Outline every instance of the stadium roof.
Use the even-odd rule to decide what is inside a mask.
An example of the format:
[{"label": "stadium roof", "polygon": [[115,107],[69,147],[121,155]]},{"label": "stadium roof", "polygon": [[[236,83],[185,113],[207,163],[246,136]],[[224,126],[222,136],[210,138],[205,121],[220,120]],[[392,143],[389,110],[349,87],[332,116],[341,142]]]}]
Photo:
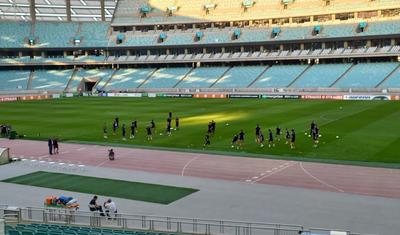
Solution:
[{"label": "stadium roof", "polygon": [[[70,12],[70,20],[75,21],[101,21],[103,16],[105,21],[111,21],[113,15],[117,0],[0,0],[0,20],[17,20],[28,21],[32,20],[31,11],[31,4],[35,4],[34,12],[36,20],[47,21],[67,21],[69,17],[67,12]],[[104,3],[104,10],[102,10],[102,3]],[[67,6],[70,5],[70,8]]]}]

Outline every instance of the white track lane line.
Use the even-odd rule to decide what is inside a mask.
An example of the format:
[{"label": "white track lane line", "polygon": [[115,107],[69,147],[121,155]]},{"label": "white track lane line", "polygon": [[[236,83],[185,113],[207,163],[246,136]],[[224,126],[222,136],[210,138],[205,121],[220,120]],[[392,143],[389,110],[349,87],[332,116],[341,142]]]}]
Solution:
[{"label": "white track lane line", "polygon": [[304,173],[305,173],[315,180],[324,185],[328,187],[336,190],[336,191],[344,193],[345,191],[342,190],[332,185],[325,182],[314,176],[304,168],[302,162],[300,162],[300,166]]},{"label": "white track lane line", "polygon": [[184,173],[187,167],[194,161],[198,158],[200,157],[198,156],[195,157],[188,161],[182,169],[181,174],[181,176],[184,176]]},{"label": "white track lane line", "polygon": [[295,162],[291,162],[291,164],[285,166],[277,170],[273,171],[270,173],[262,177],[258,178],[258,179],[253,181],[253,182],[250,183],[253,184],[259,181],[269,177],[284,170],[285,169],[290,167],[296,164]]}]

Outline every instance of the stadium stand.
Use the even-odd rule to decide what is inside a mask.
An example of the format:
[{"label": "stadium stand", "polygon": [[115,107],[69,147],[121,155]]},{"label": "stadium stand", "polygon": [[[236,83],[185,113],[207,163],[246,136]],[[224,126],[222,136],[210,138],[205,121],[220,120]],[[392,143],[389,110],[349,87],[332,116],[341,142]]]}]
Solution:
[{"label": "stadium stand", "polygon": [[78,91],[81,86],[82,81],[91,81],[91,82],[103,84],[101,81],[107,81],[111,76],[113,72],[113,70],[105,69],[89,69],[91,70],[83,69],[78,69],[74,75],[72,76],[71,80],[68,85],[67,88],[68,91]]},{"label": "stadium stand", "polygon": [[[35,31],[34,32],[34,36],[38,39],[38,43],[34,45],[37,47],[69,47],[73,46],[72,41],[73,38],[76,34],[78,30],[79,24],[77,23],[65,23],[43,22],[37,22],[34,26]],[[58,32],[56,33],[49,33],[51,32]]]},{"label": "stadium stand", "polygon": [[25,39],[30,36],[31,28],[31,23],[13,22],[3,21],[5,22],[0,22],[0,33],[1,31],[0,40],[0,47],[3,48],[21,48],[25,46]]},{"label": "stadium stand", "polygon": [[71,78],[73,72],[72,68],[67,70],[38,70],[34,71],[34,74],[31,83],[31,89],[38,90],[54,90],[63,91],[66,87],[70,78]]},{"label": "stadium stand", "polygon": [[106,46],[109,44],[108,33],[110,25],[109,23],[105,22],[81,22],[80,25],[79,31],[77,34],[78,37],[80,37],[81,41],[78,45],[84,47]]},{"label": "stadium stand", "polygon": [[0,81],[1,87],[0,85],[0,90],[5,91],[11,91],[26,90],[28,85],[28,80],[31,72],[30,71],[18,70],[9,70],[5,71],[0,71]]},{"label": "stadium stand", "polygon": [[150,78],[140,87],[142,88],[172,88],[183,78],[191,71],[191,68],[160,68],[152,74]]},{"label": "stadium stand", "polygon": [[382,82],[379,86],[379,87],[386,88],[400,88],[400,63],[396,70],[393,71],[386,79],[387,80],[382,81]]},{"label": "stadium stand", "polygon": [[105,86],[102,90],[126,90],[139,87],[142,84],[155,72],[155,69],[151,68],[147,68],[141,69],[132,68],[130,69],[121,69],[117,71],[111,79]]},{"label": "stadium stand", "polygon": [[360,63],[351,68],[351,70],[346,74],[338,81],[332,87],[341,88],[371,88],[375,87],[393,71],[398,65],[398,63]]},{"label": "stadium stand", "polygon": [[219,78],[230,68],[227,67],[201,67],[195,69],[182,80],[176,87],[183,88],[207,88],[213,85],[217,80]]},{"label": "stadium stand", "polygon": [[280,88],[287,87],[298,77],[309,67],[306,65],[276,65],[266,70],[264,74],[255,82],[250,86],[256,88]]},{"label": "stadium stand", "polygon": [[290,87],[299,88],[325,88],[329,87],[343,74],[353,65],[351,64],[317,64],[319,65],[314,65],[309,69],[298,79]]},{"label": "stadium stand", "polygon": [[239,67],[234,67],[231,69],[220,79],[217,82],[213,87],[224,88],[245,88],[249,86],[255,79],[263,73],[267,67],[268,66],[237,66]]}]

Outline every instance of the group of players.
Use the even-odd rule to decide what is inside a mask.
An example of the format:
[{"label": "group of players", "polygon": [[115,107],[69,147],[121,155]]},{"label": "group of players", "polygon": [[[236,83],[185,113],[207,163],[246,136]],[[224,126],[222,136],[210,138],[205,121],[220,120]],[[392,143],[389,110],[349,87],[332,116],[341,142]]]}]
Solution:
[{"label": "group of players", "polygon": [[[153,134],[157,133],[156,132],[156,125],[154,121],[155,120],[151,120],[145,129],[146,129],[147,140],[150,141],[153,139]],[[137,132],[138,134],[138,122],[136,119],[131,122],[130,129],[130,139],[134,139],[136,134]],[[167,136],[171,136],[172,124],[172,112],[169,112],[168,115],[165,133]],[[113,133],[113,135],[116,135],[119,128],[120,127],[119,118],[120,117],[116,116],[113,121],[112,127]],[[126,140],[127,133],[126,126],[125,124],[122,124],[121,128],[122,140]],[[103,135],[106,140],[108,137],[108,130],[107,125],[108,124],[104,123],[103,130]],[[180,125],[180,121],[178,116],[175,119],[175,126],[174,130],[178,130]],[[162,133],[159,134],[162,135]]]},{"label": "group of players", "polygon": [[[275,147],[275,143],[281,141],[282,131],[281,127],[277,126],[275,129],[275,133],[270,129],[268,129],[268,148],[271,148]],[[234,135],[231,142],[231,147],[238,149],[243,149],[245,141],[245,133],[242,129],[240,132]],[[316,122],[312,120],[310,127],[309,137],[312,137],[314,147],[318,147],[319,142],[319,138],[321,137],[319,128]],[[203,148],[205,148],[211,144],[211,139],[214,135],[216,130],[216,123],[213,119],[212,121],[208,123],[207,130],[205,137]],[[296,148],[296,133],[294,128],[290,130],[286,127],[285,134],[285,144],[290,146],[291,150]],[[255,128],[255,141],[260,147],[264,147],[265,138],[263,133],[259,124],[257,124]],[[150,141],[153,139],[153,136],[156,132],[156,124],[152,119],[146,127],[147,140]],[[168,112],[168,117],[166,121],[166,126],[165,133],[167,136],[171,136],[172,124],[172,112]],[[134,139],[135,135],[138,131],[138,123],[136,119],[131,122],[130,131],[130,139]],[[119,118],[120,117],[116,116],[113,121],[113,135],[116,135],[119,128]],[[122,123],[121,131],[123,140],[126,140],[127,131],[126,130],[126,125]],[[175,119],[175,126],[174,130],[178,130],[180,126],[180,121],[177,116]],[[108,133],[106,124],[104,124],[103,130],[104,138],[107,139],[108,137]],[[160,133],[161,136],[163,133]]]}]

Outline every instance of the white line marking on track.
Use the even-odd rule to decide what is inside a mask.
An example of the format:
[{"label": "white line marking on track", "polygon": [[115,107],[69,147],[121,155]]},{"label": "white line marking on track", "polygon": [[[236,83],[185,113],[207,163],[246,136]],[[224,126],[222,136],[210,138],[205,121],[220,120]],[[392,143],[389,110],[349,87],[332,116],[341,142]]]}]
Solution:
[{"label": "white line marking on track", "polygon": [[184,173],[186,169],[192,162],[198,158],[200,157],[198,156],[195,157],[188,161],[182,169],[181,174],[181,176],[184,176]]},{"label": "white line marking on track", "polygon": [[300,162],[300,166],[301,168],[304,172],[305,173],[315,180],[324,185],[330,188],[332,188],[340,192],[344,193],[345,191],[342,190],[332,185],[325,182],[314,176],[304,168],[302,162]]},{"label": "white line marking on track", "polygon": [[96,166],[96,167],[100,167],[106,163],[110,161],[111,160],[106,160],[102,162],[97,165]]},{"label": "white line marking on track", "polygon": [[284,167],[277,170],[273,171],[270,173],[262,177],[258,178],[258,179],[253,181],[253,182],[250,183],[253,184],[261,180],[271,176],[279,172],[283,171],[283,170],[292,166],[296,164],[297,163],[291,162],[292,163]]},{"label": "white line marking on track", "polygon": [[76,149],[76,151],[81,151],[86,149],[86,147],[83,147]]}]

